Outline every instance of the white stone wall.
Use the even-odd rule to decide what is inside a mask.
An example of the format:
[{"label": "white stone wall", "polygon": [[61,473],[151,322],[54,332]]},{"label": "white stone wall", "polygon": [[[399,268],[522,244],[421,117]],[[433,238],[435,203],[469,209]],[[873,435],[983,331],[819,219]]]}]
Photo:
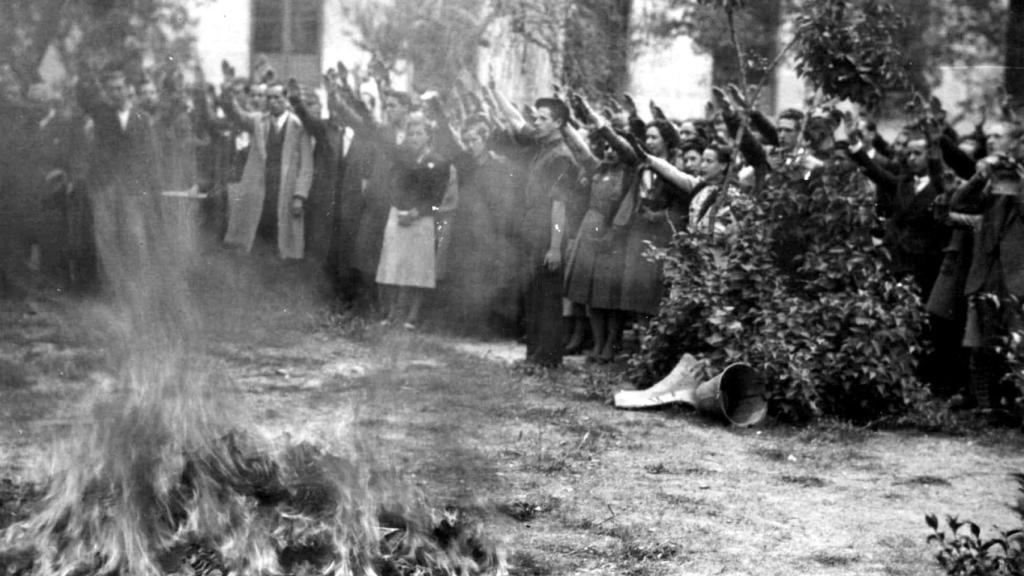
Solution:
[{"label": "white stone wall", "polygon": [[190,14],[196,21],[197,54],[204,73],[210,82],[219,82],[221,78],[221,61],[226,60],[232,64],[240,75],[248,75],[250,62],[251,8],[251,0],[215,0],[198,2],[191,8]]}]

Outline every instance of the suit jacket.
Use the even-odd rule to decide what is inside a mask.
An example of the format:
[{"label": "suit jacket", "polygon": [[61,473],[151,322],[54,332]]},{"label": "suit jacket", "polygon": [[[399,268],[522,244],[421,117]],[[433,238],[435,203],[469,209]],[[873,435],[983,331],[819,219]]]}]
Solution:
[{"label": "suit jacket", "polygon": [[158,192],[160,187],[156,150],[151,117],[134,106],[130,109],[127,124],[122,129],[117,110],[99,99],[98,94],[82,91],[78,99],[82,110],[93,119],[93,145],[89,162],[91,183],[98,191],[111,186],[117,187],[116,193],[138,196]]},{"label": "suit jacket", "polygon": [[[238,184],[229,186],[228,202],[229,216],[225,243],[242,246],[251,251],[262,213],[265,191],[266,141],[273,119],[269,114],[240,112],[229,104],[230,115],[252,135],[250,149],[241,180]],[[290,113],[286,112],[286,129],[282,152],[281,179],[277,210],[277,245],[280,256],[285,259],[301,259],[304,255],[304,216],[293,217],[289,211],[293,197],[308,198],[313,178],[313,142],[299,120]]]},{"label": "suit jacket", "polygon": [[951,209],[960,212],[983,214],[981,228],[975,239],[971,264],[966,281],[965,293],[969,295],[981,292],[991,292],[1004,295],[1024,296],[1024,217],[1019,199],[1014,197],[989,194],[988,179],[978,174],[957,190],[951,202]]},{"label": "suit jacket", "polygon": [[862,149],[851,154],[851,158],[864,169],[865,173],[877,186],[877,210],[880,215],[887,218],[886,224],[885,241],[892,253],[896,273],[912,272],[923,262],[920,256],[938,256],[949,243],[950,230],[935,217],[933,204],[936,198],[943,193],[941,160],[929,159],[929,183],[918,193],[913,175],[907,173],[897,176],[883,169]]}]

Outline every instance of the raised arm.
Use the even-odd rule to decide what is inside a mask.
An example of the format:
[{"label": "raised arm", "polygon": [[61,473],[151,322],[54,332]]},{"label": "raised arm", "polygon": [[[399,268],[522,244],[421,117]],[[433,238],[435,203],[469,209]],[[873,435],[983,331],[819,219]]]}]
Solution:
[{"label": "raised arm", "polygon": [[498,106],[499,113],[504,116],[505,120],[509,123],[514,131],[521,132],[527,127],[528,123],[521,113],[502,92],[492,87],[491,91]]},{"label": "raised arm", "polygon": [[780,144],[778,133],[773,123],[759,110],[752,110],[749,115],[750,125],[762,135],[766,143],[772,146],[779,146]]},{"label": "raised arm", "polygon": [[326,123],[320,118],[314,118],[309,112],[301,96],[301,89],[297,83],[293,79],[289,81],[288,90],[288,100],[296,117],[300,120],[306,132],[317,142],[323,142],[326,138]]},{"label": "raised arm", "polygon": [[849,139],[854,132],[845,120],[840,123],[840,127],[835,130],[836,143],[844,141],[849,143],[850,158],[861,168],[869,179],[877,185],[879,194],[891,195],[895,193],[898,183],[898,178],[893,174],[885,169],[878,163],[869,157],[862,142],[859,138]]},{"label": "raised arm", "polygon": [[955,140],[944,134],[939,140],[939,144],[942,154],[943,162],[960,178],[966,180],[971,178],[974,174],[976,170],[976,164],[974,160],[960,149]]},{"label": "raised arm", "polygon": [[697,177],[685,173],[681,171],[669,162],[667,160],[653,156],[648,156],[647,160],[652,169],[667,181],[683,191],[688,193],[693,191],[699,181]]},{"label": "raised arm", "polygon": [[561,128],[561,132],[563,139],[577,163],[587,173],[595,171],[600,163],[600,161],[593,153],[585,140],[578,130],[572,127],[570,123],[566,122]]},{"label": "raised arm", "polygon": [[257,114],[249,114],[240,110],[234,97],[230,90],[222,90],[221,101],[221,107],[224,112],[227,119],[244,130],[250,132],[255,132]]}]

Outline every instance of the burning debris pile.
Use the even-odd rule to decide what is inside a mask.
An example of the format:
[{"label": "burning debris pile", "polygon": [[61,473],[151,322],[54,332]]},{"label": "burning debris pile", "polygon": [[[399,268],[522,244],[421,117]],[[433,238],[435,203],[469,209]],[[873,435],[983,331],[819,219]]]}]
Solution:
[{"label": "burning debris pile", "polygon": [[118,197],[94,205],[99,254],[116,300],[110,323],[116,332],[118,377],[84,403],[85,419],[63,442],[56,443],[40,494],[25,492],[0,533],[0,576],[73,576],[254,575],[407,576],[500,574],[505,571],[501,550],[483,536],[479,523],[454,510],[435,516],[421,498],[395,474],[370,464],[370,451],[350,439],[332,453],[317,444],[291,442],[283,447],[238,430],[250,430],[242,402],[230,396],[217,368],[205,365],[202,314],[192,299],[190,260],[167,252],[175,244],[160,240],[160,226],[135,226],[117,219],[133,206],[115,206]]},{"label": "burning debris pile", "polygon": [[[382,576],[499,574],[505,569],[501,550],[481,532],[481,522],[454,508],[435,515],[392,475],[374,472],[356,459],[334,455],[311,443],[296,443],[274,454],[258,449],[255,439],[234,431],[223,436],[200,451],[180,455],[172,465],[147,458],[141,453],[125,454],[122,481],[112,481],[114,476],[55,478],[45,496],[34,504],[32,516],[7,528],[0,550],[0,573],[15,575],[171,574],[178,575],[278,574],[287,575],[377,575]],[[76,495],[74,485],[84,481]]]}]

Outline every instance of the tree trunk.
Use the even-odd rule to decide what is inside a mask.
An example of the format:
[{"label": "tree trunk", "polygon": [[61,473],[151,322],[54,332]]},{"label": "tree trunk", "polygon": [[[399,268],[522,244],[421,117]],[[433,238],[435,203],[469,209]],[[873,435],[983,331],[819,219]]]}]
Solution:
[{"label": "tree trunk", "polygon": [[1024,27],[1024,0],[1010,0],[1006,25],[1006,37],[1005,73],[1004,80],[1006,90],[1014,106],[1024,105],[1024,35],[1020,34]]}]

